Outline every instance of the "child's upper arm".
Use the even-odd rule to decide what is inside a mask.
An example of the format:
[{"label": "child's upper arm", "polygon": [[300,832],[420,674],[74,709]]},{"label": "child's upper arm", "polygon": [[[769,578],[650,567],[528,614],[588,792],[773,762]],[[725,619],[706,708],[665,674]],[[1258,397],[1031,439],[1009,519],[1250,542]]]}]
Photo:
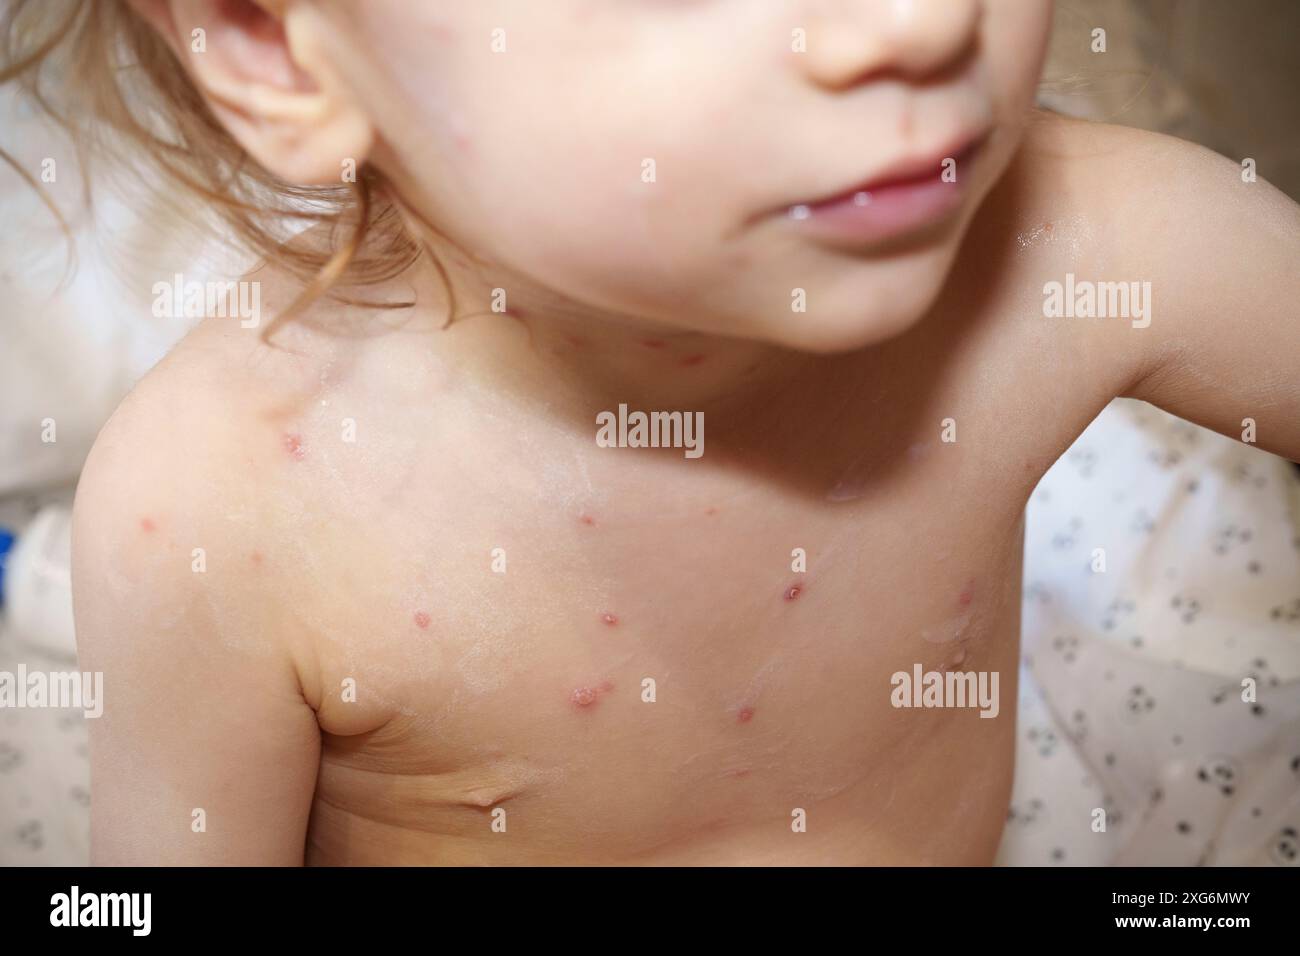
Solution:
[{"label": "child's upper arm", "polygon": [[1127,131],[1118,137],[1132,144],[1118,184],[1128,198],[1117,200],[1119,252],[1126,274],[1104,277],[1152,282],[1151,323],[1110,341],[1140,353],[1141,374],[1126,394],[1242,441],[1244,435],[1266,449],[1292,459],[1300,459],[1300,206],[1264,181],[1244,182],[1242,164],[1180,140]]},{"label": "child's upper arm", "polygon": [[313,709],[304,698],[294,657],[278,634],[269,633],[246,573],[233,571],[233,556],[248,554],[227,493],[241,472],[220,459],[221,438],[203,430],[218,418],[177,409],[188,401],[169,390],[165,374],[162,384],[144,383],[101,433],[78,488],[74,525],[74,592],[80,669],[103,674],[103,715],[90,723],[92,810],[92,861],[96,864],[301,864],[319,757],[319,733]]}]

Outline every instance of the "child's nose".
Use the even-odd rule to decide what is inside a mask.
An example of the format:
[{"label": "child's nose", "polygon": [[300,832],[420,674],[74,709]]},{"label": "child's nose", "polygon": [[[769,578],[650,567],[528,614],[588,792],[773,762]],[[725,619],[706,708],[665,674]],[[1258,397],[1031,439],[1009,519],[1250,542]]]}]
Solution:
[{"label": "child's nose", "polygon": [[800,57],[809,76],[820,84],[835,89],[852,86],[879,75],[894,75],[912,79],[922,79],[945,70],[965,57],[975,42],[982,10],[982,0],[816,0],[805,5],[809,17],[806,53]]}]

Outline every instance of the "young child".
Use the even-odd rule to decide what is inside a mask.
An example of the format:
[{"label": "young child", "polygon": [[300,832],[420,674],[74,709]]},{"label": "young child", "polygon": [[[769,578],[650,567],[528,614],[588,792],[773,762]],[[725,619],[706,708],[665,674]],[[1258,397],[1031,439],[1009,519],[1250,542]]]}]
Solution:
[{"label": "young child", "polygon": [[[251,275],[266,322],[208,318],[133,391],[101,434],[79,487],[74,538],[80,666],[105,673],[104,717],[92,725],[93,862],[265,864],[987,864],[999,843],[1012,777],[1024,503],[1039,477],[1112,398],[1129,395],[1216,430],[1300,459],[1300,209],[1241,165],[1174,139],[1045,115],[1032,108],[1051,13],[1047,0],[477,0],[473,3],[321,0],[135,0],[119,12],[136,56],[175,108],[183,157],[243,157],[239,175],[303,187],[353,188],[365,196],[340,221],[372,224],[366,236],[326,227],[306,231]],[[980,700],[953,701],[951,675],[970,675]],[[198,178],[219,208],[235,179]]]}]

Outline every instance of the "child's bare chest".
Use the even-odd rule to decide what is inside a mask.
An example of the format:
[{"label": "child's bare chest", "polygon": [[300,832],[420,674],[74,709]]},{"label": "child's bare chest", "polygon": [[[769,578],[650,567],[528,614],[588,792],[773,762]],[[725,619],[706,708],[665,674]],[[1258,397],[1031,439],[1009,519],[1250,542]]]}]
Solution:
[{"label": "child's bare chest", "polygon": [[[886,465],[867,456],[837,456],[816,489],[781,479],[755,481],[742,470],[597,445],[549,450],[507,467],[509,449],[481,434],[477,457],[417,466],[436,496],[395,477],[384,510],[336,518],[327,534],[351,541],[346,565],[329,569],[318,643],[326,701],[319,712],[326,737],[313,838],[322,859],[349,856],[357,847],[341,834],[378,827],[365,846],[395,853],[381,834],[401,832],[422,861],[466,847],[511,859],[616,858],[706,844],[711,835],[734,833],[743,842],[786,837],[795,813],[820,806],[822,836],[889,825],[921,812],[952,820],[953,801],[973,801],[1000,821],[1013,727],[1021,538],[1020,501],[975,482],[953,483],[951,473],[963,467],[937,435]],[[972,792],[922,782],[966,763],[982,783]],[[949,671],[975,675],[960,703],[952,698]],[[990,839],[977,828],[965,834],[982,848]],[[339,547],[317,542],[316,553],[338,553]]]}]

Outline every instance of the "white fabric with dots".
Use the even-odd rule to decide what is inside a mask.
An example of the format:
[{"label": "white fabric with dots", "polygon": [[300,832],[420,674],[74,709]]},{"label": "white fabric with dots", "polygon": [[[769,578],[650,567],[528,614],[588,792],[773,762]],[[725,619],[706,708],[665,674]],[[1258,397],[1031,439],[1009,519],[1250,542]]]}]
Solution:
[{"label": "white fabric with dots", "polygon": [[[1300,475],[1291,464],[1137,402],[1120,399],[1109,406],[1044,477],[1028,508],[1016,785],[999,859],[1003,864],[1126,865],[1300,865]],[[1246,678],[1254,681],[1255,702],[1242,701]],[[1104,549],[1105,572],[1094,571],[1095,549]],[[1105,833],[1094,830],[1099,808],[1105,810]]]}]

